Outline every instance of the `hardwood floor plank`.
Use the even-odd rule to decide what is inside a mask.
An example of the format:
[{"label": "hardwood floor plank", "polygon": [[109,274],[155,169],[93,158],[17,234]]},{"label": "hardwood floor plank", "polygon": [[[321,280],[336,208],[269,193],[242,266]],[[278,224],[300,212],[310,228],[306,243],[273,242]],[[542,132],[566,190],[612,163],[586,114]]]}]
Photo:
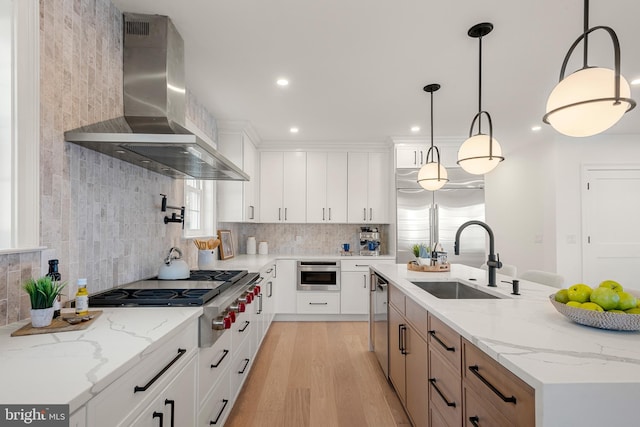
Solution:
[{"label": "hardwood floor plank", "polygon": [[251,371],[226,424],[231,427],[283,426],[302,427],[358,427],[362,426],[383,427],[411,426],[395,393],[380,369],[375,355],[368,351],[368,324],[364,322],[274,322],[264,340]]}]

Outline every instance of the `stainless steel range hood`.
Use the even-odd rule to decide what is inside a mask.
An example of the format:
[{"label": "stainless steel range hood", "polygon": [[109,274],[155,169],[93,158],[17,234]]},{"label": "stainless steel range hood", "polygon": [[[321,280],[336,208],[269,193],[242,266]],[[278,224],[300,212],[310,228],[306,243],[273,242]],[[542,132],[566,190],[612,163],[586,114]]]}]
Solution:
[{"label": "stainless steel range hood", "polygon": [[232,180],[247,181],[250,177],[238,167],[215,150],[212,145],[186,129],[185,124],[184,44],[182,39],[169,18],[165,16],[124,13],[123,65],[123,90],[124,116],[86,126],[65,132],[65,140],[175,178],[191,178],[213,180]]}]

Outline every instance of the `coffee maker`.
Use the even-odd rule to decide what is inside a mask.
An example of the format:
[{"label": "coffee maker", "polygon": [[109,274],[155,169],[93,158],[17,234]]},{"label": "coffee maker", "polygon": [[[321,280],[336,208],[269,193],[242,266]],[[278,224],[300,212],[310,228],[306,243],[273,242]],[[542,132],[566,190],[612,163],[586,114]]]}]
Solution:
[{"label": "coffee maker", "polygon": [[364,227],[360,227],[359,239],[360,245],[360,256],[378,256],[380,251],[380,234],[377,228],[366,227],[362,226]]}]

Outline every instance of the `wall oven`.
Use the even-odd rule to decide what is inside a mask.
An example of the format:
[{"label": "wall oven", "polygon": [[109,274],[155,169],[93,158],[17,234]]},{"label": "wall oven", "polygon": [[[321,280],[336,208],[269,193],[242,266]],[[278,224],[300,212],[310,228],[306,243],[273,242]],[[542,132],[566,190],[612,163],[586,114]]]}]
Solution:
[{"label": "wall oven", "polygon": [[297,261],[297,290],[304,291],[340,291],[340,261]]}]

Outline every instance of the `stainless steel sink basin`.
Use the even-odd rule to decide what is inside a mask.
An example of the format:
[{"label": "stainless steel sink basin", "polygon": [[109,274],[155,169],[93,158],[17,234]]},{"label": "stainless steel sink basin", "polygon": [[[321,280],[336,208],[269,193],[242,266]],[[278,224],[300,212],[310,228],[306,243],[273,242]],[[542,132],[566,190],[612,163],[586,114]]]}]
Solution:
[{"label": "stainless steel sink basin", "polygon": [[443,281],[441,282],[412,282],[413,284],[440,299],[498,299],[498,297],[471,287],[459,282],[447,281]]}]

